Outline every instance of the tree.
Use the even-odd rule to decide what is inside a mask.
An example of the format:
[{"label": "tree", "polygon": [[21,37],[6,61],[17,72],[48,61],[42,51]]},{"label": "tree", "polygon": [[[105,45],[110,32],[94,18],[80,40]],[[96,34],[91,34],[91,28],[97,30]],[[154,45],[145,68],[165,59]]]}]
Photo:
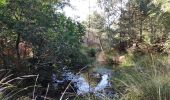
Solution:
[{"label": "tree", "polygon": [[[22,69],[20,65],[23,63],[23,59],[20,58],[19,49],[19,44],[21,41],[25,41],[32,45],[34,54],[34,59],[36,59],[37,60],[33,62],[46,63],[50,63],[58,66],[60,67],[57,68],[62,69],[62,67],[67,66],[67,68],[82,67],[87,64],[87,62],[83,53],[82,55],[81,48],[81,42],[82,37],[84,34],[84,28],[80,23],[76,22],[71,19],[60,13],[55,13],[56,7],[53,5],[59,1],[51,0],[47,1],[23,0],[6,0],[7,3],[2,7],[0,9],[0,19],[2,38],[8,35],[7,40],[12,41],[14,41],[9,43],[11,43],[14,51],[16,51],[13,56],[13,59],[17,59],[17,64],[13,64],[12,68],[13,67],[21,70]],[[56,6],[60,7],[64,5],[64,1],[60,1],[58,5]],[[34,70],[37,66],[41,66],[42,65],[32,64]],[[28,65],[29,64],[25,64],[24,66]]]},{"label": "tree", "polygon": [[[161,5],[156,6],[151,0],[136,0],[132,1],[129,1],[127,4],[127,9],[122,13],[120,18],[119,20],[120,22],[119,27],[128,33],[128,34],[125,36],[130,38],[128,39],[135,41],[140,44],[141,43],[149,45],[149,48],[155,49],[156,49],[156,51],[162,51],[162,45],[161,47],[157,46],[161,43],[156,40],[165,40],[164,42],[168,39],[162,39],[165,35],[163,34],[166,34],[165,30],[167,29],[169,29],[165,27],[169,25],[163,25],[163,20],[167,19],[165,18],[162,20],[160,20],[160,15],[161,17],[165,13],[161,11]],[[157,44],[156,48],[154,48],[155,46]],[[130,42],[133,43],[135,42]],[[156,41],[153,41],[154,40]]]},{"label": "tree", "polygon": [[[105,18],[107,21],[107,23],[110,22],[110,24],[107,24],[108,30],[114,30],[112,31],[108,31],[108,37],[109,37],[113,38],[110,40],[114,41],[119,40],[119,42],[110,42],[113,44],[119,46],[120,49],[124,50],[129,47],[134,43],[137,43],[137,47],[139,43],[145,43],[149,45],[154,47],[154,45],[159,44],[157,40],[167,40],[168,35],[167,37],[168,30],[169,25],[164,23],[168,22],[169,15],[168,12],[168,6],[167,8],[168,3],[167,0],[160,1],[150,0],[129,0],[126,4],[124,0],[119,1],[115,0],[99,0],[99,5],[104,9],[106,17]],[[116,30],[109,27],[112,25],[117,25],[118,27]],[[116,19],[116,15],[118,20],[114,20],[112,19]],[[153,41],[151,40],[155,40],[155,42]],[[160,39],[163,38],[164,36],[164,39]],[[164,9],[164,11],[161,10]],[[119,5],[114,5],[117,4]]]},{"label": "tree", "polygon": [[102,35],[103,33],[106,29],[106,21],[104,17],[104,15],[103,17],[101,13],[100,15],[97,11],[94,11],[92,15],[90,15],[86,22],[84,22],[86,26],[88,31],[93,30],[94,32],[97,36],[97,37],[99,40],[101,50],[103,51],[104,47],[103,46]]}]

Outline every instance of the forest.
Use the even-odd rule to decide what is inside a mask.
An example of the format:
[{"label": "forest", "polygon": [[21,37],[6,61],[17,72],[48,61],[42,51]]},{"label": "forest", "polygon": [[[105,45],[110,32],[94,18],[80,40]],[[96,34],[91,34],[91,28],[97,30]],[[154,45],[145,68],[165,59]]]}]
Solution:
[{"label": "forest", "polygon": [[95,0],[85,0],[89,2],[89,9],[85,9],[90,12],[86,20],[80,21],[66,15],[63,11],[66,7],[74,8],[70,2],[74,0],[0,0],[0,100],[170,100],[170,0],[96,0],[99,10],[93,11],[90,8],[90,2]]}]

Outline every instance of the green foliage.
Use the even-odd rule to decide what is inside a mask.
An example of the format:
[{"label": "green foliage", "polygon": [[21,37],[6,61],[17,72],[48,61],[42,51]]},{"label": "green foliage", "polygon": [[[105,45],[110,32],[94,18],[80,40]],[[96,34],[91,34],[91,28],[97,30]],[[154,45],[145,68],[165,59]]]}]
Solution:
[{"label": "green foliage", "polygon": [[95,57],[96,56],[97,50],[94,48],[90,48],[87,52],[90,57]]},{"label": "green foliage", "polygon": [[[85,30],[84,26],[80,23],[75,21],[70,18],[66,17],[64,14],[56,12],[56,7],[53,6],[54,3],[50,3],[49,1],[43,2],[40,0],[7,0],[7,4],[0,6],[0,26],[2,26],[0,29],[0,63],[1,68],[11,69],[14,75],[20,75],[33,74],[40,75],[36,81],[38,85],[39,83],[43,88],[40,89],[46,88],[49,83],[51,83],[51,77],[54,72],[59,76],[62,74],[63,70],[67,69],[72,70],[76,72],[80,69],[85,66],[89,63],[86,55],[81,51],[82,47],[81,45],[82,41],[82,37],[85,35]],[[33,58],[25,59],[19,59],[17,51],[19,51],[18,46],[21,41],[26,41],[26,43],[30,44],[33,51]],[[3,55],[3,52],[7,49],[15,52],[11,52],[15,54],[7,55]],[[21,86],[26,86],[32,85],[33,80],[27,82],[23,82]],[[57,4],[57,8],[64,5]],[[21,96],[18,93],[17,96]],[[62,4],[62,0],[60,3]],[[21,85],[17,85],[18,87]]]},{"label": "green foliage", "polygon": [[[82,67],[86,64],[87,64],[85,55],[81,52],[81,45],[82,37],[84,34],[84,28],[80,23],[72,21],[70,18],[66,18],[64,15],[60,14],[59,16],[58,14],[58,19],[56,23],[56,27],[55,27],[57,31],[48,31],[50,32],[46,35],[50,38],[49,44],[48,42],[47,46],[49,45],[48,49],[50,50],[51,53],[50,53],[53,58],[50,60],[60,62],[62,65],[67,66],[73,67],[73,68],[77,66]],[[53,47],[53,49],[51,49],[49,48]],[[58,24],[59,23],[61,24]]]},{"label": "green foliage", "polygon": [[90,27],[94,29],[97,29],[101,31],[104,30],[106,22],[105,18],[103,17],[105,16],[103,16],[97,12],[92,12],[94,13],[90,16],[88,17],[91,17],[86,20],[90,19],[90,22],[87,23],[87,26],[89,26],[89,23],[91,26]]},{"label": "green foliage", "polygon": [[[118,75],[114,77],[113,81],[115,89],[119,97],[117,98],[124,100],[166,100],[170,99],[169,68],[170,63],[169,57],[162,54],[158,54],[156,53],[161,52],[169,51],[169,39],[170,23],[169,2],[166,0],[156,0],[156,3],[151,0],[129,0],[125,7],[119,7],[115,11],[116,4],[122,4],[122,1],[116,0],[98,0],[105,12],[105,16],[95,12],[90,16],[89,20],[86,24],[87,27],[93,28],[100,43],[99,44],[104,56],[106,53],[106,58],[108,65],[119,64],[119,66],[114,67],[116,71],[118,70]],[[66,6],[70,6],[69,0],[0,0],[0,63],[1,68],[11,69],[13,73],[18,75],[33,74],[38,74],[39,76],[36,82],[40,83],[42,87],[46,87],[51,81],[51,76],[55,71],[58,76],[66,69],[77,72],[91,61],[91,64],[101,65],[94,61],[96,54],[99,51],[95,48],[82,48],[82,39],[85,34],[85,27],[80,23],[75,21],[56,11],[57,9],[61,9]],[[7,76],[0,81],[0,90],[4,90],[6,92],[0,91],[0,99],[10,99],[15,96],[18,97],[18,93],[27,88],[21,89],[17,89],[32,84],[34,79],[29,82],[23,80],[23,85],[18,85],[16,80],[15,85],[10,84],[15,80],[11,76]],[[26,43],[30,44],[34,54],[33,58],[20,59],[19,52],[19,43],[22,41],[26,41]],[[80,100],[85,99],[101,99],[92,93],[75,98]],[[133,45],[135,50],[126,55],[120,51],[125,51]],[[114,16],[120,15],[116,12],[121,12],[120,16],[116,21]],[[7,51],[15,51],[10,55],[6,54]],[[28,76],[24,76],[22,77],[18,77],[15,79],[22,79]],[[19,99],[25,99],[25,93],[22,97]],[[102,99],[109,99],[107,97]],[[19,67],[19,70],[16,68]]]},{"label": "green foliage", "polygon": [[[162,10],[163,9],[162,7],[166,5],[166,8],[169,3],[167,0],[160,1],[146,0],[129,0],[125,6],[124,8],[122,5],[120,9],[118,9],[121,13],[119,18],[118,21],[112,21],[111,17],[115,17],[116,13],[116,11],[114,11],[114,7],[117,8],[115,4],[119,4],[124,5],[123,2],[119,1],[109,0],[97,0],[99,1],[99,5],[102,5],[103,10],[109,15],[106,17],[104,17],[107,23],[111,22],[110,26],[111,25],[116,26],[117,24],[117,28],[107,27],[107,30],[108,39],[110,46],[111,46],[115,48],[119,48],[124,51],[134,43],[142,43],[147,42],[152,45],[158,45],[162,44],[163,45],[167,42],[164,42],[168,39],[169,27],[170,26],[168,23],[169,15],[168,11]],[[157,40],[155,38],[160,39],[161,43],[157,41],[158,42],[153,42],[153,40]],[[159,47],[159,49],[163,49],[165,47]],[[106,24],[105,22],[105,26],[109,26]],[[108,31],[108,30],[112,30],[110,31]]]},{"label": "green foliage", "polygon": [[2,5],[6,4],[6,0],[0,0],[0,6],[4,6]]},{"label": "green foliage", "polygon": [[[11,34],[10,36],[8,36],[17,41],[14,45],[14,46],[18,47],[18,43],[19,43],[21,39],[30,43],[34,46],[33,51],[34,49],[34,57],[41,61],[41,63],[45,63],[47,62],[54,63],[60,66],[60,67],[67,66],[71,68],[72,67],[82,67],[86,65],[87,63],[86,59],[87,60],[85,55],[80,51],[81,49],[82,36],[83,36],[85,32],[84,26],[83,26],[78,22],[76,22],[71,19],[60,13],[56,13],[54,8],[51,4],[52,1],[46,1],[46,3],[42,2],[43,1],[25,0],[19,0],[11,1],[13,0],[8,0],[6,5],[0,9],[0,15],[1,23],[4,28],[2,29],[1,33],[8,32],[7,34],[11,33],[11,32],[16,34],[12,38]],[[59,1],[59,3],[57,4],[64,4],[61,2],[67,2],[65,1]],[[55,2],[57,3],[58,1],[52,0]]]},{"label": "green foliage", "polygon": [[133,59],[133,55],[131,54],[125,54],[124,57],[125,55],[125,59],[120,65],[120,67],[134,67],[134,63],[135,61]]}]

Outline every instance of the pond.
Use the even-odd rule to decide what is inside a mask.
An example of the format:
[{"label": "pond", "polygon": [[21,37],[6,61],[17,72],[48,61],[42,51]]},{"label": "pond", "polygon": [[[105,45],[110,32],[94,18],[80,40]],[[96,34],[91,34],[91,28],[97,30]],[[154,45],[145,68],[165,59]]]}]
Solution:
[{"label": "pond", "polygon": [[91,69],[92,71],[90,75],[90,79],[91,78],[97,78],[98,82],[97,80],[96,85],[91,85],[92,81],[96,81],[92,79],[90,81],[90,83],[87,78],[88,77],[85,77],[87,73],[82,73],[78,75],[76,74],[71,73],[73,72],[66,72],[61,76],[63,76],[63,80],[61,81],[57,80],[55,74],[53,74],[52,80],[56,82],[53,82],[53,85],[56,86],[57,86],[58,83],[61,83],[69,80],[70,81],[71,81],[74,86],[75,91],[76,89],[76,94],[79,95],[84,95],[88,93],[92,93],[96,95],[97,96],[102,96],[99,94],[105,94],[114,95],[114,91],[110,89],[107,88],[111,88],[111,84],[109,80],[111,77],[111,70],[108,69],[103,67],[96,68],[94,67],[95,68]]}]

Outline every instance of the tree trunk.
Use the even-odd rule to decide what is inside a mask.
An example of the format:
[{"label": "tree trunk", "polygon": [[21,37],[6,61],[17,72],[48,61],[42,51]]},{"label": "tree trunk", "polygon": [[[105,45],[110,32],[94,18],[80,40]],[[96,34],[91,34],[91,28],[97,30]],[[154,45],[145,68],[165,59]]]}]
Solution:
[{"label": "tree trunk", "polygon": [[17,61],[16,68],[18,72],[20,68],[20,59],[19,46],[20,41],[21,33],[19,33],[17,34],[16,47],[17,59]]},{"label": "tree trunk", "polygon": [[103,53],[103,51],[104,51],[101,39],[101,37],[99,37],[99,41],[100,47]]},{"label": "tree trunk", "polygon": [[7,69],[8,69],[7,65],[6,58],[3,52],[4,50],[5,45],[4,47],[5,42],[2,40],[0,44],[0,52],[1,54],[0,55],[2,59],[3,65],[2,64],[3,68],[5,68],[6,71],[4,72],[7,73]]},{"label": "tree trunk", "polygon": [[143,22],[141,18],[140,23],[140,42],[142,42],[142,38],[143,26]]}]

